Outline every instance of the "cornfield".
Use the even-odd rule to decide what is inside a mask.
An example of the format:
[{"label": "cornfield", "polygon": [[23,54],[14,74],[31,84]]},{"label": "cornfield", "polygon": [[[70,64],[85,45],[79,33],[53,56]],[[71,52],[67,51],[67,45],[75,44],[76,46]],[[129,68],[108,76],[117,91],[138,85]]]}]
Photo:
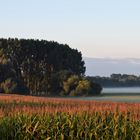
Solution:
[{"label": "cornfield", "polygon": [[29,96],[5,95],[1,95],[0,98],[0,140],[140,140],[140,103],[123,103],[91,101],[87,101],[67,99],[52,98],[34,97]]}]

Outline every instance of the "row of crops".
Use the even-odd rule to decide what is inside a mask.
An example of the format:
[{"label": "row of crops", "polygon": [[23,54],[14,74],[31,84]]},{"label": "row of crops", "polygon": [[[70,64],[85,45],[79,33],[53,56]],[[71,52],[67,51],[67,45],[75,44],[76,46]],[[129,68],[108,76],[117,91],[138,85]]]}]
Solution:
[{"label": "row of crops", "polygon": [[140,140],[140,103],[119,103],[107,102],[85,101],[73,100],[67,99],[45,98],[22,96],[10,95],[12,96],[0,96],[0,140]]}]

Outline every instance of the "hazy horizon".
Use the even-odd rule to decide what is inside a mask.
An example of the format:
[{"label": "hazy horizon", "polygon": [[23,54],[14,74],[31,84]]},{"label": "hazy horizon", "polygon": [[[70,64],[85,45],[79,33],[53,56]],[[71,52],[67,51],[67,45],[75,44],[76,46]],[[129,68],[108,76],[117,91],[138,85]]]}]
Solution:
[{"label": "hazy horizon", "polygon": [[84,57],[83,60],[85,61],[86,71],[86,76],[103,76],[108,77],[112,74],[114,73],[117,74],[126,74],[140,76],[140,59],[130,58],[114,59],[116,58],[90,58]]}]

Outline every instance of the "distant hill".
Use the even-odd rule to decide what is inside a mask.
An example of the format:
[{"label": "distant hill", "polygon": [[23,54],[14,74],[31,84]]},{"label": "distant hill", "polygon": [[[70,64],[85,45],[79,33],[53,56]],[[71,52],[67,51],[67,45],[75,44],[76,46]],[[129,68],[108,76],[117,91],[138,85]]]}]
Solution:
[{"label": "distant hill", "polygon": [[103,76],[109,76],[113,73],[129,74],[140,75],[140,59],[134,58],[115,59],[114,57],[114,59],[110,58],[89,58],[85,57],[82,59],[84,59],[86,67],[86,75],[89,76],[98,76],[96,75]]}]

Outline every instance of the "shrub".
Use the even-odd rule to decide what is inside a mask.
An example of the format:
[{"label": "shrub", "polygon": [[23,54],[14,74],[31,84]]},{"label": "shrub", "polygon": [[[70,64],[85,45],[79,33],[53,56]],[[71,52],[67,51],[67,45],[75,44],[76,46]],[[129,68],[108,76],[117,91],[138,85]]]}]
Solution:
[{"label": "shrub", "polygon": [[101,93],[102,89],[101,85],[97,83],[91,82],[91,90],[90,95],[99,95]]},{"label": "shrub", "polygon": [[11,80],[13,79],[9,78],[7,79],[2,83],[1,84],[1,88],[4,92],[5,93],[13,93],[13,91],[15,88],[17,84],[13,81]]},{"label": "shrub", "polygon": [[16,93],[24,95],[29,95],[30,91],[25,85],[20,82],[19,83],[18,81],[16,86],[13,90],[14,93]]},{"label": "shrub", "polygon": [[29,94],[29,89],[20,82],[12,79],[13,78],[9,78],[7,79],[3,82],[1,83],[0,88],[0,92],[3,93],[15,93],[27,95]]},{"label": "shrub", "polygon": [[76,94],[79,95],[88,95],[91,89],[91,86],[89,81],[85,79],[81,79],[83,80],[80,80],[75,90],[76,90]]},{"label": "shrub", "polygon": [[76,75],[72,75],[67,79],[68,80],[63,82],[63,86],[64,92],[67,94],[65,95],[69,95],[71,91],[75,90],[77,86],[79,81],[79,77]]},{"label": "shrub", "polygon": [[65,95],[74,96],[84,96],[93,95],[97,95],[101,93],[102,88],[99,84],[95,83],[94,83],[91,81],[85,78],[86,77],[82,77],[75,75],[71,75],[67,80],[63,82],[63,89],[65,93]]}]

